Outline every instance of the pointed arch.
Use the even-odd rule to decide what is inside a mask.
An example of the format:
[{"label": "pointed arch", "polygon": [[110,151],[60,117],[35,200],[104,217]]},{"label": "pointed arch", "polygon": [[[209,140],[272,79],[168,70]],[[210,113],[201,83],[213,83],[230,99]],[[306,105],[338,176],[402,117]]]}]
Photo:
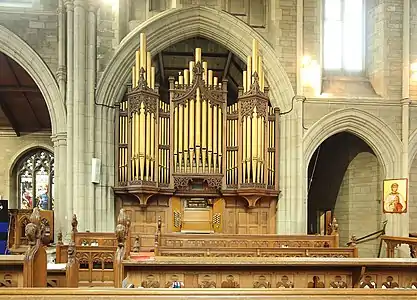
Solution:
[{"label": "pointed arch", "polygon": [[0,52],[4,53],[18,63],[32,78],[39,88],[44,98],[50,115],[52,128],[52,134],[54,134],[66,132],[66,113],[64,103],[56,81],[50,70],[39,55],[24,41],[18,36],[4,26],[0,25]]},{"label": "pointed arch", "polygon": [[354,134],[359,137],[370,146],[380,161],[385,171],[385,178],[399,174],[401,167],[400,161],[401,157],[402,142],[393,130],[389,126],[376,116],[364,111],[354,108],[347,108],[334,111],[323,117],[314,124],[306,133],[303,139],[304,149],[304,158],[305,166],[307,166],[314,152],[321,143],[334,134],[345,131]]},{"label": "pointed arch", "polygon": [[147,47],[153,56],[170,45],[195,36],[201,36],[214,41],[226,47],[245,62],[251,51],[253,37],[259,40],[261,52],[264,58],[265,74],[269,82],[272,106],[285,110],[291,107],[291,100],[294,93],[289,79],[277,56],[275,51],[261,35],[241,20],[226,12],[202,6],[167,10],[142,23],[125,37],[120,44],[114,56],[107,66],[98,84],[96,96],[98,102],[107,105],[114,105],[125,91],[124,86],[130,75],[131,65],[133,65],[135,51],[138,47],[140,33],[144,31],[147,35]]}]

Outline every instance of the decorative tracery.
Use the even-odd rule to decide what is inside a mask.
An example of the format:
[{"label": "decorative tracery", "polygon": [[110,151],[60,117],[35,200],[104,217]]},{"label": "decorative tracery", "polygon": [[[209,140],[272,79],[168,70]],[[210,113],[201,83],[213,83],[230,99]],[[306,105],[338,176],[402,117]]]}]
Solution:
[{"label": "decorative tracery", "polygon": [[54,173],[54,157],[52,153],[43,149],[37,149],[29,153],[21,159],[17,166],[17,177],[18,189],[19,209],[31,209],[35,207],[45,210],[53,209]]}]

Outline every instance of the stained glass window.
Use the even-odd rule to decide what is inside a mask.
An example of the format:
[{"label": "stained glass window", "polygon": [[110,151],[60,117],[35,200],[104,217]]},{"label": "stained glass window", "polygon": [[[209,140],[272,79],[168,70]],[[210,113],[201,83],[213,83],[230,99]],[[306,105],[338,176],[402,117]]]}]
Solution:
[{"label": "stained glass window", "polygon": [[54,205],[53,201],[54,197],[54,159],[53,154],[46,150],[42,149],[37,149],[27,154],[20,162],[17,166],[17,173],[19,208],[22,209],[31,209],[35,207],[45,210],[52,210]]}]

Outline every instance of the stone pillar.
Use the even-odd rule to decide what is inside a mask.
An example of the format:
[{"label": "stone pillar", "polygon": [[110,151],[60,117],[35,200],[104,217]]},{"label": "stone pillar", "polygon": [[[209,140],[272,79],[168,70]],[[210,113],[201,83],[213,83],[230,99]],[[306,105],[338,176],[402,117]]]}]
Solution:
[{"label": "stone pillar", "polygon": [[280,164],[280,188],[281,192],[277,206],[277,234],[306,234],[307,230],[307,198],[305,186],[305,169],[303,157],[303,137],[302,118],[301,114],[304,97],[294,97],[294,108],[290,111],[281,113],[280,122]]},{"label": "stone pillar", "polygon": [[59,231],[64,232],[70,229],[69,223],[64,220],[70,219],[68,216],[67,204],[68,198],[66,198],[66,183],[67,185],[66,177],[64,171],[66,168],[67,157],[66,148],[66,133],[59,133],[52,136],[52,140],[54,147],[54,186],[55,190],[54,194],[55,198],[54,215],[54,230],[55,228],[54,237]]},{"label": "stone pillar", "polygon": [[86,110],[86,27],[86,16],[87,0],[75,0],[74,3],[74,84],[73,130],[74,136],[73,144],[74,170],[72,174],[74,177],[73,210],[78,217],[79,223],[78,227],[80,231],[85,230],[87,220],[90,216],[86,216],[86,207],[87,203],[86,194],[86,189],[87,179],[85,175],[86,167],[85,155],[86,151],[86,120],[85,116]]},{"label": "stone pillar", "polygon": [[87,195],[86,200],[86,210],[87,216],[85,227],[91,231],[96,231],[96,224],[95,220],[96,216],[95,211],[95,190],[94,186],[89,179],[89,174],[91,174],[92,166],[92,159],[94,155],[95,144],[94,140],[95,124],[94,116],[95,104],[95,92],[97,68],[96,66],[97,32],[97,11],[98,7],[96,1],[90,0],[88,7],[87,38],[87,111],[86,109],[87,130],[88,134],[86,138],[87,148],[85,169],[87,181],[86,191]]},{"label": "stone pillar", "polygon": [[67,74],[66,97],[67,119],[67,154],[66,177],[66,196],[67,200],[66,204],[66,208],[68,219],[66,219],[67,227],[63,228],[63,232],[70,232],[70,224],[73,212],[73,201],[74,179],[73,175],[74,167],[73,152],[74,154],[73,141],[74,130],[73,127],[74,117],[73,113],[74,101],[73,103],[74,91],[73,87],[74,81],[74,11],[73,0],[66,0],[65,4],[67,15],[67,58]]},{"label": "stone pillar", "polygon": [[65,12],[65,8],[63,0],[59,0],[59,6],[57,11],[58,17],[58,62],[57,79],[59,87],[63,97],[65,104],[66,92],[66,60],[65,62],[66,56],[66,50],[65,45],[66,35]]}]

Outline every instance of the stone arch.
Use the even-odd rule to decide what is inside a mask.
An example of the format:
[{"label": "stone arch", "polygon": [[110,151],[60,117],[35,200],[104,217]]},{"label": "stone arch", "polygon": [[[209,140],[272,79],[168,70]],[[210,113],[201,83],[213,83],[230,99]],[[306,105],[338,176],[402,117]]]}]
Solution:
[{"label": "stone arch", "polygon": [[400,160],[401,156],[402,142],[393,130],[379,118],[367,112],[353,108],[347,108],[334,111],[318,120],[307,132],[303,138],[304,150],[304,158],[305,166],[307,166],[314,152],[321,143],[334,134],[345,131],[352,133],[359,137],[371,147],[383,166],[385,177],[389,177],[398,175],[401,169],[401,165]]},{"label": "stone arch", "polygon": [[106,68],[98,84],[96,96],[99,103],[112,106],[120,99],[125,91],[123,87],[127,81],[130,75],[131,66],[134,62],[134,53],[138,46],[139,36],[141,32],[147,33],[147,46],[153,56],[172,44],[199,35],[205,38],[210,39],[221,44],[245,61],[248,54],[251,53],[252,39],[255,38],[259,40],[261,52],[264,58],[265,75],[268,79],[272,105],[281,109],[289,109],[294,92],[288,77],[285,71],[280,63],[275,51],[262,36],[249,26],[239,19],[225,12],[202,6],[184,8],[182,9],[171,9],[160,13],[139,25],[122,40],[114,56]]},{"label": "stone arch", "polygon": [[62,97],[55,79],[51,72],[40,56],[23,40],[4,26],[0,25],[0,51],[14,60],[25,69],[32,78],[39,88],[44,98],[50,115],[53,135],[62,132],[66,132],[66,112]]}]

